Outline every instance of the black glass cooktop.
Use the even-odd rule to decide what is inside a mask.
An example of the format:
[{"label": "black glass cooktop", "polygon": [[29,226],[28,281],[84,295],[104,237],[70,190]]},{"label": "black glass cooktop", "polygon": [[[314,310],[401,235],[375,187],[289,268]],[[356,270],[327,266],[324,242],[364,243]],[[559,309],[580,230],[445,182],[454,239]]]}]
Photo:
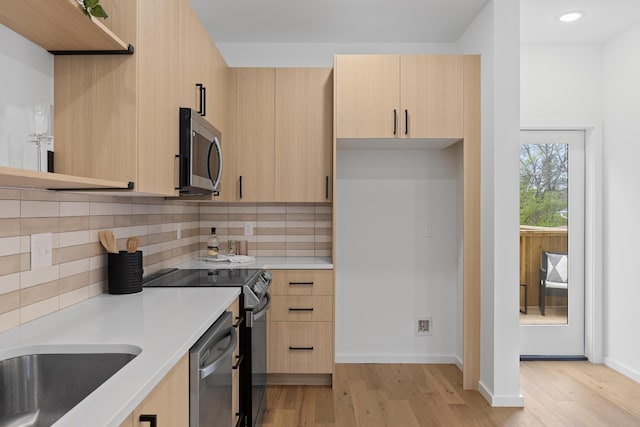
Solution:
[{"label": "black glass cooktop", "polygon": [[143,287],[238,287],[251,284],[256,281],[258,276],[264,270],[256,269],[226,269],[214,270],[192,269],[173,269],[156,274],[144,280]]}]

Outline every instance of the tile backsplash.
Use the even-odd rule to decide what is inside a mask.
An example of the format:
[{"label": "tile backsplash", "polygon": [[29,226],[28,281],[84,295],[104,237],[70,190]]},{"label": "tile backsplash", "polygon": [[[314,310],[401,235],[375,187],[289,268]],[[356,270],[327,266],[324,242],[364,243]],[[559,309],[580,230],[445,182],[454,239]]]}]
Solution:
[{"label": "tile backsplash", "polygon": [[[126,238],[133,236],[140,237],[145,275],[196,257],[206,254],[206,243],[211,227],[216,227],[221,247],[225,248],[228,240],[248,240],[249,255],[266,256],[330,256],[332,243],[331,204],[242,204],[196,203],[152,197],[119,197],[100,194],[80,194],[35,190],[0,189],[0,332],[105,292],[107,287],[106,253],[99,242],[98,230],[113,229],[120,250],[124,250]],[[31,270],[31,234],[52,233],[52,266]],[[252,222],[254,236],[244,236],[245,222]]]},{"label": "tile backsplash", "polygon": [[[124,250],[126,238],[137,235],[140,239],[145,274],[197,256],[200,244],[199,205],[165,200],[161,198],[127,198],[94,194],[90,195],[31,190],[0,189],[0,331],[7,329],[84,300],[106,291],[106,254],[98,240],[98,230],[112,229],[116,237],[119,249]],[[31,270],[30,234],[52,233],[52,266]],[[181,240],[175,239],[178,225],[181,229]]]},{"label": "tile backsplash", "polygon": [[[203,204],[200,208],[200,218],[202,241],[201,256],[206,254],[206,243],[211,227],[215,227],[222,250],[226,249],[228,240],[248,240],[248,256],[331,256],[332,242],[332,206],[328,204],[288,204]],[[252,236],[244,236],[244,225],[249,222],[254,227]]]}]

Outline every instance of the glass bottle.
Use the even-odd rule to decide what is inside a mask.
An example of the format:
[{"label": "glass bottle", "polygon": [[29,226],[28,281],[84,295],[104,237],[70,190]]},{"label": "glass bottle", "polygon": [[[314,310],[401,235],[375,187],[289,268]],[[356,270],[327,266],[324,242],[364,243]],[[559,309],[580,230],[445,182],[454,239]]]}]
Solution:
[{"label": "glass bottle", "polygon": [[218,256],[219,250],[219,246],[218,239],[216,233],[216,228],[212,226],[211,230],[211,234],[207,242],[207,255],[210,256]]}]

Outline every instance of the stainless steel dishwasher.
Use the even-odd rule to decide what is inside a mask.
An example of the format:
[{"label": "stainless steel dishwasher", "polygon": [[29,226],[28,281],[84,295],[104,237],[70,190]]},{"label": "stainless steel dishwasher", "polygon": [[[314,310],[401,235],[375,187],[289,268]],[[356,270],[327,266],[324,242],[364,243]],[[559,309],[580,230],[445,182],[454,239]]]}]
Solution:
[{"label": "stainless steel dishwasher", "polygon": [[194,345],[190,350],[189,361],[189,379],[190,395],[189,399],[190,427],[229,427],[232,423],[233,418],[232,409],[232,355],[238,341],[236,330],[232,326],[232,316],[231,312],[225,312],[205,333]]}]

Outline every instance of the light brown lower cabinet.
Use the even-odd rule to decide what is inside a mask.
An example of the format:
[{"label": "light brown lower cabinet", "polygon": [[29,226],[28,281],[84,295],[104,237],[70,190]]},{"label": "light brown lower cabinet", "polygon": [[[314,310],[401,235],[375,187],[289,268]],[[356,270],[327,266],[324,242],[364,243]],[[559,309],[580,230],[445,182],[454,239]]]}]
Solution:
[{"label": "light brown lower cabinet", "polygon": [[130,414],[120,425],[119,427],[133,427],[133,414]]},{"label": "light brown lower cabinet", "polygon": [[[233,362],[232,385],[232,427],[237,425],[239,415],[240,417],[239,398],[239,392],[240,388],[239,377],[239,366],[238,362],[242,362],[239,359],[239,345],[237,345],[235,350],[233,353]],[[233,323],[236,328],[236,332],[239,332],[239,315],[240,311],[239,304],[239,297],[234,300],[234,302],[226,310],[231,312],[233,316]]]},{"label": "light brown lower cabinet", "polygon": [[144,399],[127,419],[119,427],[151,427],[151,418],[155,417],[157,427],[189,427],[189,379],[188,375],[189,361],[188,354],[185,354],[176,365]]},{"label": "light brown lower cabinet", "polygon": [[331,374],[333,365],[333,322],[271,322],[269,329],[269,347],[270,355],[268,364],[270,373],[315,374]]},{"label": "light brown lower cabinet", "polygon": [[334,356],[334,311],[333,270],[272,270],[271,307],[268,319],[268,371],[270,383],[315,384],[323,381],[322,377],[329,381],[333,372]]}]

